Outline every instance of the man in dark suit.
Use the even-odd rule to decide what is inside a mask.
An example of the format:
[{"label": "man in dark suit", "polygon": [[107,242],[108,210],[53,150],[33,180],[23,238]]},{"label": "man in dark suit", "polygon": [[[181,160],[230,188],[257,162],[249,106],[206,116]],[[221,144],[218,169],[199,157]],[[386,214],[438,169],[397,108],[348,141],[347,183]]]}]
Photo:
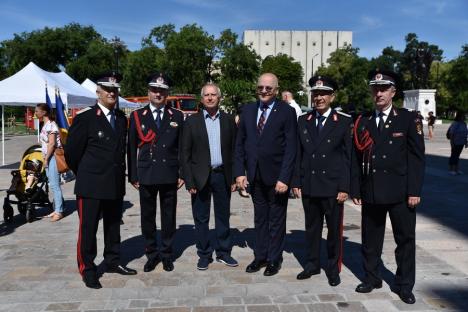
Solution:
[{"label": "man in dark suit", "polygon": [[397,77],[394,72],[377,70],[370,73],[370,86],[376,110],[360,115],[354,125],[355,145],[355,156],[352,165],[352,173],[351,196],[355,204],[362,205],[362,250],[366,275],[362,283],[356,287],[356,292],[367,293],[382,286],[382,279],[379,273],[387,213],[389,214],[397,247],[395,253],[397,268],[395,279],[396,288],[402,301],[409,304],[416,303],[412,291],[415,281],[415,241],[416,207],[420,202],[420,196],[423,183],[425,161],[424,152],[424,140],[421,121],[417,117],[416,113],[393,106],[392,101],[395,94]]},{"label": "man in dark suit", "polygon": [[123,112],[115,108],[119,93],[121,75],[114,73],[107,73],[98,78],[96,92],[98,99],[96,106],[85,108],[75,117],[72,125],[69,130],[65,152],[67,164],[76,176],[75,191],[77,198],[77,209],[80,220],[77,250],[77,258],[79,270],[84,282],[87,287],[97,289],[102,287],[98,279],[94,262],[97,252],[96,235],[100,217],[102,213],[104,228],[104,261],[107,267],[107,272],[128,275],[135,275],[136,271],[120,265],[120,226],[122,201],[125,194],[125,160],[127,125],[127,120]]},{"label": "man in dark suit", "polygon": [[[179,148],[183,124],[183,114],[166,104],[169,88],[168,78],[163,73],[155,73],[148,78],[148,95],[150,104],[132,113],[130,119],[128,149],[128,164],[129,170],[128,175],[129,181],[139,192],[140,197],[142,233],[145,239],[145,253],[148,259],[144,267],[144,272],[149,272],[155,269],[158,263],[162,261],[164,271],[170,271],[174,270],[172,250],[172,244],[176,229],[176,217],[177,191],[184,183],[180,175]],[[156,198],[159,193],[161,216],[161,245],[158,249],[156,237]]]},{"label": "man in dark suit", "polygon": [[[206,270],[212,261],[212,251],[216,249],[216,260],[228,266],[238,266],[237,261],[231,257],[232,246],[229,223],[230,215],[230,202],[231,194],[236,188],[232,174],[234,148],[235,144],[236,125],[233,117],[219,110],[219,102],[221,98],[220,88],[214,84],[207,84],[202,88],[201,97],[203,108],[199,113],[189,116],[185,122],[182,143],[182,161],[186,188],[192,196],[192,209],[195,225],[197,244],[197,252],[199,259],[197,266],[198,270]],[[213,247],[210,243],[209,232],[209,226],[211,195],[213,195],[215,220],[216,243]]]},{"label": "man in dark suit", "polygon": [[288,198],[288,188],[293,174],[297,140],[296,135],[297,120],[295,110],[287,104],[277,99],[278,89],[278,78],[269,72],[260,76],[257,85],[258,102],[244,105],[236,140],[234,174],[238,188],[246,189],[249,184],[254,206],[254,218],[256,237],[256,243],[254,249],[254,261],[247,266],[246,272],[250,273],[259,271],[263,267],[267,266],[263,275],[268,276],[277,274],[281,267],[286,231],[286,214]]},{"label": "man in dark suit", "polygon": [[323,222],[325,216],[328,231],[327,242],[328,261],[325,269],[329,285],[336,286],[341,282],[339,275],[341,270],[342,248],[343,214],[343,203],[348,198],[350,181],[350,166],[352,141],[351,132],[352,120],[350,116],[338,111],[333,110],[330,105],[334,101],[337,88],[336,82],[331,78],[322,76],[315,76],[308,81],[311,88],[313,101],[315,105],[313,111],[299,118],[298,125],[298,149],[294,179],[292,184],[294,194],[302,199],[305,215],[306,239],[308,258],[304,269],[296,278],[301,280],[309,278],[313,275],[320,273],[320,244],[322,236]]}]

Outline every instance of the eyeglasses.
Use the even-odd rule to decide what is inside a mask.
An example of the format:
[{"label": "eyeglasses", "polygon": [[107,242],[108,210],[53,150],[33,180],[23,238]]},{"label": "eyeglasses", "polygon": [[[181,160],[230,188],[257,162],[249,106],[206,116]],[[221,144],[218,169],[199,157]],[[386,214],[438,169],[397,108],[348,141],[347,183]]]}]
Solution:
[{"label": "eyeglasses", "polygon": [[275,88],[276,87],[266,86],[257,86],[257,88],[256,88],[258,92],[260,92],[264,90],[267,90],[265,91],[270,92],[274,90]]}]

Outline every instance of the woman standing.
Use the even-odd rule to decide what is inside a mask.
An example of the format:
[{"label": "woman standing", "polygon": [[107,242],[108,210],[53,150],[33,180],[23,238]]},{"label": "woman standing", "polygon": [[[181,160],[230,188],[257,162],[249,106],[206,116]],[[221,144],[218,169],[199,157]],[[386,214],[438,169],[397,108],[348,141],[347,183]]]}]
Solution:
[{"label": "woman standing", "polygon": [[55,222],[63,218],[63,199],[60,184],[60,175],[57,168],[54,152],[56,148],[62,148],[58,127],[56,123],[52,120],[50,108],[47,104],[41,103],[36,106],[35,113],[36,116],[43,124],[40,134],[40,140],[46,173],[49,183],[50,189],[52,190],[54,198],[54,211],[46,217],[50,217],[52,222]]},{"label": "woman standing", "polygon": [[428,114],[427,120],[428,124],[428,133],[429,139],[432,139],[433,137],[434,130],[434,126],[436,119],[433,112],[431,110]]},{"label": "woman standing", "polygon": [[451,155],[449,159],[449,173],[452,175],[462,174],[463,172],[459,170],[458,166],[460,155],[462,151],[464,146],[467,147],[468,145],[468,132],[467,125],[464,120],[465,120],[465,116],[464,112],[459,111],[456,115],[454,122],[450,126],[447,132],[447,136],[450,140],[451,148]]}]

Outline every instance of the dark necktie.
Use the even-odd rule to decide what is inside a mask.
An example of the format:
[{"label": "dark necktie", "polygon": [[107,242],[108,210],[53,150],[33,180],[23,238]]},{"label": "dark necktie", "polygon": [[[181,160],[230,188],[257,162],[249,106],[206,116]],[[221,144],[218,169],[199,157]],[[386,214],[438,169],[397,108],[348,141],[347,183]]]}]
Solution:
[{"label": "dark necktie", "polygon": [[383,116],[386,115],[382,112],[379,112],[378,117],[379,117],[378,130],[380,134],[383,130],[384,126],[384,121]]},{"label": "dark necktie", "polygon": [[319,134],[323,128],[323,122],[326,118],[325,116],[321,115],[320,114],[317,118],[317,129]]},{"label": "dark necktie", "polygon": [[110,124],[113,129],[115,129],[115,123],[116,117],[115,119],[115,114],[114,110],[110,110],[109,114],[110,116]]},{"label": "dark necktie", "polygon": [[157,109],[156,112],[157,113],[155,121],[157,127],[159,130],[161,123],[161,114],[162,110],[161,109]]},{"label": "dark necktie", "polygon": [[268,107],[268,105],[267,104],[263,104],[261,109],[262,111],[262,112],[257,125],[257,131],[259,135],[261,134],[264,128],[266,119],[266,114]]}]

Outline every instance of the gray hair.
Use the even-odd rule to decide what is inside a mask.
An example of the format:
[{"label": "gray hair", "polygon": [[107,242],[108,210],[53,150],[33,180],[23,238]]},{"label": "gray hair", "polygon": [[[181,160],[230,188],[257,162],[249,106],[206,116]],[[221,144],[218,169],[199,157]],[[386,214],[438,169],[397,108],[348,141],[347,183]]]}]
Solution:
[{"label": "gray hair", "polygon": [[206,87],[211,86],[215,88],[218,96],[220,99],[222,95],[221,92],[220,88],[216,84],[212,83],[208,83],[204,85],[201,90],[201,97],[205,96],[204,95],[204,91]]}]

